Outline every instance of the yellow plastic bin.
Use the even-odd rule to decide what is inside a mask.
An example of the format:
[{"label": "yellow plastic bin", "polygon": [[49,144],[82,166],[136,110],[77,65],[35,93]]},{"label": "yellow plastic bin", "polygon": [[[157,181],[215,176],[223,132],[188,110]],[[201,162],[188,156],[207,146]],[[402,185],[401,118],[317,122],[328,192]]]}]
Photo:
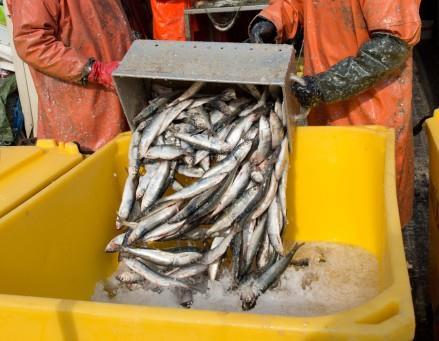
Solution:
[{"label": "yellow plastic bin", "polygon": [[394,134],[383,128],[304,127],[297,130],[288,194],[289,214],[295,215],[294,224],[289,227],[289,236],[305,241],[331,241],[357,245],[375,254],[379,258],[381,291],[377,297],[354,309],[323,317],[295,317],[189,310],[89,302],[97,281],[107,278],[115,269],[118,259],[103,252],[105,245],[115,235],[114,222],[126,173],[127,153],[130,135],[122,135],[6,216],[0,219],[0,338],[5,340],[160,340],[410,340],[414,334],[414,317],[404,254],[396,199],[394,169]]},{"label": "yellow plastic bin", "polygon": [[82,157],[76,145],[72,143],[63,143],[57,144],[52,140],[39,140],[36,146],[8,147],[0,147],[0,217],[4,215],[31,197],[59,177],[82,161]]},{"label": "yellow plastic bin", "polygon": [[[435,321],[439,316],[439,110],[436,110],[434,117],[430,119],[426,122],[429,145],[429,156],[430,166],[429,175],[430,179],[429,194],[429,239],[430,243],[429,254],[429,283],[430,293],[434,314],[436,317]],[[439,339],[439,323],[436,322],[435,327],[435,333],[437,338]]]}]

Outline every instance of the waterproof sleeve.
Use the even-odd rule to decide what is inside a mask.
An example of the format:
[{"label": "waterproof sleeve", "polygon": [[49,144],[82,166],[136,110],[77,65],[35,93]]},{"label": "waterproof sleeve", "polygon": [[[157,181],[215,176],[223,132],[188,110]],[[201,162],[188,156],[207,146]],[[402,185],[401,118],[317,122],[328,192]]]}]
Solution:
[{"label": "waterproof sleeve", "polygon": [[82,72],[88,60],[86,56],[81,55],[78,51],[70,47],[64,45],[57,37],[59,30],[60,0],[14,0],[12,3],[12,15],[14,43],[18,54],[24,61],[39,71],[50,76],[67,81],[75,82],[80,80],[82,76]]},{"label": "waterproof sleeve", "polygon": [[385,32],[398,37],[411,46],[415,45],[420,41],[421,27],[421,19],[419,14],[420,4],[420,0],[364,0],[360,2],[363,14],[367,24],[368,29],[370,33],[379,32]]},{"label": "waterproof sleeve", "polygon": [[281,43],[289,39],[293,39],[297,32],[300,23],[303,23],[303,11],[302,0],[270,0],[268,7],[261,11],[259,15],[270,21],[276,26],[277,32],[276,42]]},{"label": "waterproof sleeve", "polygon": [[336,64],[327,71],[319,74],[315,76],[321,92],[323,101],[329,103],[347,99],[368,89],[379,81],[384,79],[397,70],[404,64],[410,54],[410,48],[408,44],[399,38],[388,34],[375,33],[372,38],[361,47],[357,58],[349,57]]}]

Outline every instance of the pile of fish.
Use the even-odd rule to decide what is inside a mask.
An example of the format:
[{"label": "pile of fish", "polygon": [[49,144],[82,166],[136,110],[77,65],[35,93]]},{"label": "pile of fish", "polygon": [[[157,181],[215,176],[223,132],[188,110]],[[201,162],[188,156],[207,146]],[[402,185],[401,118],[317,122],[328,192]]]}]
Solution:
[{"label": "pile of fish", "polygon": [[[254,307],[259,296],[273,285],[287,268],[299,246],[295,245],[288,253],[284,251],[282,232],[287,221],[286,195],[289,149],[287,129],[287,118],[280,95],[268,88],[261,89],[251,85],[228,88],[216,95],[199,95],[205,83],[197,82],[183,92],[157,85],[153,86],[154,98],[134,119],[135,128],[130,146],[128,173],[116,225],[125,231],[108,243],[106,252],[119,252],[119,258],[130,270],[116,276],[124,285],[146,281],[160,288],[174,288],[188,292],[199,290],[199,283],[216,280],[221,273],[221,266],[229,266],[232,273],[231,289],[240,292],[243,309],[248,310]],[[226,253],[230,248],[230,262],[226,262]],[[168,245],[179,245],[172,249]]]}]

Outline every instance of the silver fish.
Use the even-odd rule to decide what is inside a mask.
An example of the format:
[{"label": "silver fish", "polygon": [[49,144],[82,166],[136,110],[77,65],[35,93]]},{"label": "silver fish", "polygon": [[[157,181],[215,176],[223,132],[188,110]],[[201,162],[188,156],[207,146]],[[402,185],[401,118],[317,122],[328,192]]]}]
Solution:
[{"label": "silver fish", "polygon": [[199,108],[191,109],[188,113],[189,117],[188,118],[192,125],[196,128],[202,130],[206,130],[210,131],[212,130],[212,126],[209,117],[207,113],[202,107],[197,107]]},{"label": "silver fish", "polygon": [[218,205],[212,213],[211,216],[215,216],[222,211],[234,201],[242,191],[246,188],[250,181],[250,163],[245,163],[241,168],[238,174],[232,184],[227,189],[224,193],[219,202]]},{"label": "silver fish", "polygon": [[252,146],[252,141],[245,141],[236,147],[235,149],[229,156],[212,167],[202,176],[205,177],[209,177],[216,174],[221,173],[226,173],[231,171],[237,167],[246,157],[250,151]]},{"label": "silver fish", "polygon": [[188,152],[185,149],[171,145],[161,145],[159,146],[151,147],[147,152],[144,157],[146,158],[144,159],[154,160],[158,159],[165,160],[175,160],[184,156],[188,156]]},{"label": "silver fish", "polygon": [[[123,221],[127,219],[130,213],[134,203],[137,183],[137,175],[129,174],[125,183],[124,189],[123,191],[122,198],[118,213],[118,222]],[[118,227],[121,227],[120,223],[117,223]]]},{"label": "silver fish", "polygon": [[302,245],[297,243],[290,252],[284,257],[282,257],[265,271],[259,277],[255,278],[250,277],[246,282],[244,282],[240,289],[240,296],[242,303],[242,309],[245,311],[252,309],[256,304],[257,299],[278,280],[288,267],[297,251]]},{"label": "silver fish", "polygon": [[[242,252],[243,260],[246,260],[245,259],[246,254],[247,255],[251,240],[253,234],[256,227],[256,220],[253,219],[243,224],[242,233]],[[244,261],[242,262],[244,265]]]},{"label": "silver fish", "polygon": [[253,124],[258,118],[259,117],[255,114],[251,114],[251,115],[241,118],[237,125],[231,130],[226,139],[226,142],[233,148],[237,145],[244,134],[250,129]]},{"label": "silver fish", "polygon": [[175,279],[170,278],[160,274],[154,271],[141,262],[135,259],[126,259],[125,264],[133,271],[141,275],[148,281],[160,287],[177,287],[187,289],[191,289],[186,284]]},{"label": "silver fish", "polygon": [[183,185],[181,185],[178,181],[174,179],[171,185],[172,189],[175,191],[179,191],[183,189],[184,188]]},{"label": "silver fish", "polygon": [[193,83],[191,87],[190,87],[180,96],[168,105],[168,107],[173,107],[177,105],[178,105],[178,103],[182,102],[192,97],[201,90],[201,89],[205,84],[205,82],[196,82],[194,83]]},{"label": "silver fish", "polygon": [[139,148],[140,143],[143,129],[145,128],[146,124],[146,122],[142,122],[136,129],[133,133],[132,136],[130,144],[128,158],[129,158],[128,165],[128,173],[131,174],[136,175],[139,170],[140,165]]},{"label": "silver fish", "polygon": [[122,244],[125,238],[125,233],[122,233],[113,238],[107,245],[105,249],[105,252],[108,253],[113,253],[119,251]]},{"label": "silver fish", "polygon": [[204,273],[208,268],[208,266],[203,264],[193,264],[178,269],[178,270],[167,275],[170,277],[176,279],[184,279],[198,275]]},{"label": "silver fish", "polygon": [[194,263],[202,258],[204,256],[200,253],[196,252],[189,252],[173,253],[155,249],[147,249],[135,248],[123,247],[122,250],[127,253],[158,265],[167,266],[183,266],[188,265]]},{"label": "silver fish", "polygon": [[281,223],[279,220],[279,207],[277,197],[275,196],[268,210],[268,215],[267,222],[268,228],[267,230],[270,242],[278,254],[283,255],[284,253],[284,249],[282,244],[281,231]]},{"label": "silver fish", "polygon": [[243,215],[248,208],[254,201],[258,194],[260,189],[257,187],[253,187],[249,189],[240,197],[227,209],[225,211],[207,231],[207,235],[212,236],[221,232],[222,232],[231,226],[239,217]]},{"label": "silver fish", "polygon": [[265,90],[263,94],[257,103],[242,111],[239,115],[241,117],[245,117],[253,113],[257,110],[264,107],[266,105],[266,101],[268,93],[266,90]]},{"label": "silver fish", "polygon": [[191,198],[219,184],[228,174],[222,173],[220,174],[214,175],[210,177],[204,178],[201,179],[186,187],[180,191],[172,194],[166,197],[161,199],[161,201],[182,200]]},{"label": "silver fish", "polygon": [[192,135],[180,133],[176,133],[175,136],[180,139],[190,144],[199,149],[202,149],[214,152],[215,153],[226,153],[231,151],[234,147],[223,141],[215,137],[204,134]]},{"label": "silver fish", "polygon": [[233,114],[234,114],[238,113],[240,109],[251,102],[251,100],[247,98],[243,97],[232,101],[229,103],[229,107],[232,113]]},{"label": "silver fish", "polygon": [[195,212],[208,201],[211,197],[213,193],[213,192],[217,190],[217,186],[215,186],[210,189],[191,199],[188,204],[186,204],[184,208],[179,211],[176,215],[169,220],[169,223],[175,223],[179,221],[183,220],[187,218]]},{"label": "silver fish", "polygon": [[179,222],[171,224],[169,223],[162,224],[146,234],[143,236],[142,241],[147,243],[150,242],[162,240],[168,237],[172,236],[176,234],[182,229],[184,228],[185,222],[184,220]]},{"label": "silver fish", "polygon": [[251,95],[257,100],[258,100],[261,98],[261,94],[260,92],[256,86],[252,84],[245,84],[242,86],[241,84],[240,86],[243,90],[247,92]]},{"label": "silver fish", "polygon": [[264,241],[264,237],[267,236],[267,250],[268,248],[268,237],[266,233],[267,214],[265,214],[259,218],[251,236],[247,246],[247,249],[243,252],[244,256],[244,266],[243,273],[247,273],[257,253],[261,249],[261,245]]},{"label": "silver fish", "polygon": [[133,122],[134,124],[138,124],[140,123],[149,117],[156,112],[159,108],[163,106],[168,102],[170,97],[172,93],[172,89],[170,94],[165,97],[159,97],[152,100],[149,103],[139,114],[134,117]]},{"label": "silver fish", "polygon": [[280,120],[277,114],[272,111],[270,114],[270,126],[272,138],[272,149],[274,150],[281,144],[284,137],[284,129],[283,124]]},{"label": "silver fish", "polygon": [[158,135],[162,125],[167,116],[168,110],[164,110],[154,116],[147,127],[143,130],[141,139],[139,147],[139,153],[142,158],[146,155],[146,153]]},{"label": "silver fish", "polygon": [[154,204],[159,197],[167,183],[171,168],[170,162],[166,161],[162,161],[157,169],[155,177],[149,183],[142,200],[141,207],[142,212],[146,211],[150,206]]},{"label": "silver fish", "polygon": [[146,165],[145,166],[145,174],[139,178],[139,182],[136,191],[136,199],[138,200],[142,198],[148,186],[150,181],[155,175],[155,173],[158,167],[157,164],[148,164]]},{"label": "silver fish", "polygon": [[203,264],[208,265],[213,263],[219,259],[224,255],[228,248],[231,242],[234,237],[239,231],[239,229],[235,227],[229,233],[216,247],[211,249],[205,253],[199,262],[201,264]]},{"label": "silver fish", "polygon": [[274,172],[277,179],[279,181],[288,162],[289,154],[288,138],[286,136],[282,142],[278,160],[277,161],[275,165],[275,172]]},{"label": "silver fish", "polygon": [[208,156],[204,158],[200,163],[201,168],[205,171],[208,171],[210,168],[210,157]]},{"label": "silver fish", "polygon": [[134,228],[128,238],[128,244],[130,245],[134,242],[139,239],[148,232],[152,230],[164,222],[177,213],[179,208],[179,204],[174,204],[170,206],[147,216],[147,217],[137,223],[127,223],[128,226]]},{"label": "silver fish", "polygon": [[194,165],[197,165],[207,157],[210,155],[210,152],[205,150],[198,150],[195,155],[194,160]]},{"label": "silver fish", "polygon": [[179,116],[179,114],[193,103],[193,100],[185,100],[171,108],[166,111],[166,116],[162,122],[158,135],[160,135],[166,131],[171,123]]},{"label": "silver fish", "polygon": [[269,122],[266,117],[262,115],[259,121],[259,140],[258,149],[253,153],[251,158],[251,162],[258,164],[262,162],[266,159],[268,155],[271,150],[272,144],[271,135],[272,135]]},{"label": "silver fish", "polygon": [[[209,280],[214,282],[217,278],[220,264],[221,264],[221,256],[220,258],[212,263],[208,266],[208,272]],[[224,237],[216,237],[212,240],[211,247],[209,248],[213,249],[217,247],[224,239]]]},{"label": "silver fish", "polygon": [[278,182],[274,174],[274,172],[271,177],[270,184],[270,185],[263,199],[258,205],[255,209],[251,217],[252,219],[256,219],[260,217],[270,206],[275,196],[278,189]]},{"label": "silver fish", "polygon": [[194,178],[201,178],[205,173],[205,172],[202,168],[198,167],[178,166],[177,169],[177,173],[183,175],[187,177]]},{"label": "silver fish", "polygon": [[279,201],[284,219],[286,220],[287,218],[287,203],[286,192],[288,177],[288,163],[287,163],[280,182],[278,192]]}]

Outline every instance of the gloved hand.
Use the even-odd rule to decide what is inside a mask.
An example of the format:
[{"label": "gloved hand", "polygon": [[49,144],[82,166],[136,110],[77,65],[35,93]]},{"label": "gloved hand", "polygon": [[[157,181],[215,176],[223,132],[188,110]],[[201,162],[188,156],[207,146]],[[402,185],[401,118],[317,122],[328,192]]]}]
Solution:
[{"label": "gloved hand", "polygon": [[301,106],[305,108],[309,108],[313,107],[317,105],[323,101],[322,94],[319,86],[316,77],[309,76],[305,76],[303,79],[306,84],[305,86],[297,82],[293,82],[292,89],[295,95]]},{"label": "gloved hand", "polygon": [[89,74],[88,75],[88,81],[101,85],[108,89],[114,89],[113,81],[111,76],[114,70],[119,66],[119,62],[115,61],[111,62],[103,62],[95,61],[92,66]]},{"label": "gloved hand", "polygon": [[273,43],[276,37],[277,33],[275,25],[270,21],[262,18],[258,18],[251,28],[249,34],[250,42],[259,44],[264,43]]}]

